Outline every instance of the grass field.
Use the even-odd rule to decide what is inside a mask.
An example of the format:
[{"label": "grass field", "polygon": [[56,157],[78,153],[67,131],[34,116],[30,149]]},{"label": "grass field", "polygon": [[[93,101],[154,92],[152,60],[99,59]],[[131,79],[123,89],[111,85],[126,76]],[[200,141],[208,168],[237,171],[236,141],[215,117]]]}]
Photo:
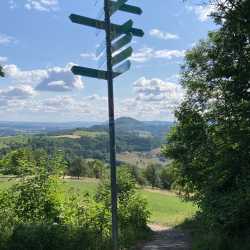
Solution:
[{"label": "grass field", "polygon": [[[144,198],[145,197],[148,202],[149,210],[150,208],[151,214],[150,223],[160,224],[166,226],[174,226],[182,223],[185,219],[190,218],[194,215],[197,209],[192,203],[182,202],[181,199],[171,192],[157,190],[147,189],[138,190]],[[67,179],[63,181],[64,188],[70,192],[72,188],[80,193],[88,193],[92,196],[97,191],[98,181],[91,179],[77,180]],[[9,187],[13,184],[13,180],[10,181],[6,178],[0,178],[0,191]]]},{"label": "grass field", "polygon": [[74,139],[78,139],[82,137],[97,138],[95,137],[104,136],[108,134],[105,132],[87,131],[81,130],[77,130],[75,131],[71,134],[62,135],[56,136],[52,136],[55,138],[65,138]]}]

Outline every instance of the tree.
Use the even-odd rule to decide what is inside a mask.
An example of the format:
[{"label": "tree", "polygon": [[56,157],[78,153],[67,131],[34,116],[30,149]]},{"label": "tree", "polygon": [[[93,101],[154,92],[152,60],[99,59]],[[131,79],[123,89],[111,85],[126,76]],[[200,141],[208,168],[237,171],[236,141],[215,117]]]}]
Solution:
[{"label": "tree", "polygon": [[92,161],[88,161],[89,175],[89,177],[93,177],[99,179],[102,177],[103,177],[105,171],[105,167],[103,163],[99,160],[90,160]]},{"label": "tree", "polygon": [[6,76],[5,75],[3,71],[3,68],[0,64],[0,76],[2,77]]},{"label": "tree", "polygon": [[174,174],[175,174],[174,171],[174,167],[173,169],[172,165],[168,165],[164,167],[161,170],[159,175],[162,188],[169,190],[171,189],[175,179]]},{"label": "tree", "polygon": [[159,166],[154,164],[151,164],[147,166],[144,173],[145,177],[150,185],[153,187],[158,187],[159,185]]},{"label": "tree", "polygon": [[31,150],[24,148],[23,148],[16,150],[12,151],[5,156],[1,161],[1,165],[2,171],[4,174],[8,174],[20,176],[33,174],[35,170],[35,164],[36,166]]},{"label": "tree", "polygon": [[81,176],[87,176],[88,171],[87,170],[87,165],[85,161],[81,158],[78,158],[76,159],[70,164],[69,173],[72,177],[73,176],[78,177],[79,180]]},{"label": "tree", "polygon": [[187,194],[191,194],[190,198],[198,204],[209,226],[221,230],[221,232],[238,234],[249,229],[250,213],[249,207],[250,203],[250,128],[249,123],[250,117],[250,1],[231,0],[222,2],[218,5],[219,11],[214,14],[216,22],[222,25],[218,31],[209,33],[207,41],[202,41],[186,55],[186,61],[182,71],[181,83],[186,90],[187,95],[184,101],[176,112],[178,123],[169,136],[165,150],[165,155],[174,159],[174,163],[178,170],[178,183]]}]

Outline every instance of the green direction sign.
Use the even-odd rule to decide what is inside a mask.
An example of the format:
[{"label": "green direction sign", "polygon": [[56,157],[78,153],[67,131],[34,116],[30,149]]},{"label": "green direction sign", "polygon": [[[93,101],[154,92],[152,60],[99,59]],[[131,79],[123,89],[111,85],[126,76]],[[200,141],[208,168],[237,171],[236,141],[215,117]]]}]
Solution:
[{"label": "green direction sign", "polygon": [[[92,27],[100,29],[105,30],[105,22],[99,20],[86,17],[74,14],[71,14],[70,17],[69,17],[72,22],[75,23]],[[111,24],[111,29],[113,33],[124,34],[122,33],[127,33],[127,32],[122,25]],[[145,34],[144,33],[141,29],[134,28],[132,28],[128,31],[131,33],[135,36],[141,37]],[[131,22],[132,22],[132,20],[128,21]]]},{"label": "green direction sign", "polygon": [[[132,55],[133,51],[134,50],[130,47],[126,49],[116,55],[112,58],[112,64],[113,66],[118,64],[125,60]],[[106,53],[103,53],[101,57],[99,58],[98,62],[98,66],[99,68],[103,66],[106,60]]]},{"label": "green direction sign", "polygon": [[122,25],[122,29],[118,30],[112,30],[111,35],[111,41],[113,41],[118,38],[123,34],[127,34],[130,33],[133,28],[132,29],[133,23],[133,22],[134,21],[130,20],[128,21]]},{"label": "green direction sign", "polygon": [[113,71],[117,73],[122,74],[129,70],[131,66],[131,62],[128,60],[126,61],[119,66],[113,69]]},{"label": "green direction sign", "polygon": [[[136,6],[130,5],[123,3],[125,4],[121,5],[117,8],[118,4],[118,2],[121,2],[121,0],[119,1],[110,1],[110,2],[112,6],[115,10],[115,11],[119,10],[125,12],[127,12],[133,14],[141,15],[143,13],[142,9]],[[111,15],[113,14],[111,11]],[[127,2],[126,0],[125,2]],[[112,9],[111,10],[112,12]]]},{"label": "green direction sign", "polygon": [[110,2],[110,7],[111,5],[110,10],[110,16],[111,16],[123,6],[128,0],[118,0],[115,2]]},{"label": "green direction sign", "polygon": [[133,51],[132,47],[130,47],[126,49],[120,53],[116,55],[112,58],[112,64],[113,66],[120,63],[128,58],[132,55]]},{"label": "green direction sign", "polygon": [[123,47],[130,43],[132,40],[132,33],[131,35],[130,33],[122,37],[118,40],[113,43],[112,46],[112,53],[113,53],[119,50]]},{"label": "green direction sign", "polygon": [[[108,76],[107,71],[100,70],[84,67],[77,66],[73,66],[71,70],[73,74],[83,76],[94,78],[106,80],[108,79]],[[121,74],[118,72],[113,72],[113,79]]]},{"label": "green direction sign", "polygon": [[[123,33],[117,32],[112,32],[111,35],[111,40],[115,40],[116,39],[123,34],[129,34],[131,29],[132,29],[133,23],[133,22],[134,21],[130,20],[128,21],[122,25],[122,27]],[[96,51],[96,56],[99,57],[101,53],[102,55],[104,48],[105,50],[106,41],[105,41],[100,44],[102,45],[99,45]]]}]

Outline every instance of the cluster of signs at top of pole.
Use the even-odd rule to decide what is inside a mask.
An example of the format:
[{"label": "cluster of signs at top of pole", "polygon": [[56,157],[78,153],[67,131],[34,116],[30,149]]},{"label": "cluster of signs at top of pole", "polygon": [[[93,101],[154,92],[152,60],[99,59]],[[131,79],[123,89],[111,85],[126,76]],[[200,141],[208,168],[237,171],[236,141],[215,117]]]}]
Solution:
[{"label": "cluster of signs at top of pole", "polygon": [[[125,23],[121,25],[111,23],[111,35],[110,33],[111,41],[112,58],[113,74],[113,79],[129,70],[131,66],[131,62],[127,59],[132,56],[133,51],[132,47],[126,47],[131,43],[133,36],[142,37],[144,34],[143,30],[135,28],[133,28],[133,22],[134,21],[130,20]],[[110,12],[110,16],[111,16],[118,11],[128,12],[128,13],[140,15],[142,14],[141,8],[132,5],[126,4],[128,0],[116,0],[118,1],[109,0]],[[70,14],[70,20],[74,23],[84,25],[106,31],[105,30],[105,21],[95,19],[74,14]],[[72,71],[75,75],[79,75],[84,76],[101,79],[107,80],[108,75],[107,71],[77,66],[73,66]],[[105,62],[106,58],[105,59],[106,53],[105,54],[106,43],[104,42],[97,47],[96,56],[99,57],[100,66]],[[125,46],[126,48],[122,50]]]}]

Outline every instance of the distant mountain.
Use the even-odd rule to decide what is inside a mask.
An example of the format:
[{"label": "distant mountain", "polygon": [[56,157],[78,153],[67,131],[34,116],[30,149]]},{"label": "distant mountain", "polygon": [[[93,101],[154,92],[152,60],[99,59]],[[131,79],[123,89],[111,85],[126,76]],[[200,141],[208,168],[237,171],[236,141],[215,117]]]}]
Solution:
[{"label": "distant mountain", "polygon": [[[108,144],[109,146],[108,126],[107,122],[100,124],[94,124],[78,122],[66,123],[44,123],[0,122],[0,135],[2,136],[0,139],[0,155],[5,153],[9,150],[25,146],[31,147],[37,149],[43,149],[48,150],[48,152],[59,149],[65,152],[67,159],[74,159],[80,156],[84,158],[102,159],[103,160],[108,161]],[[127,117],[121,117],[116,120],[116,148],[118,154],[136,152],[143,152],[151,155],[152,150],[159,149],[166,140],[166,135],[174,124],[170,122],[162,122],[156,121],[146,122]],[[4,137],[11,135],[23,135],[21,136]]]},{"label": "distant mountain", "polygon": [[[58,123],[18,122],[0,122],[0,136],[12,136],[20,134],[49,134],[54,133],[63,135],[76,130],[94,131],[95,132],[103,131],[108,132],[108,123],[94,122],[76,122]],[[173,125],[173,122],[151,121],[139,121],[135,119],[128,117],[121,117],[116,120],[116,130],[117,136],[129,134],[134,135],[141,137],[151,137],[161,141],[165,139],[165,135]]]},{"label": "distant mountain", "polygon": [[[139,121],[135,119],[128,117],[122,117],[117,119],[115,124],[116,126],[116,131],[118,135],[121,133],[141,133],[146,132],[153,137],[157,137],[159,139],[165,140],[165,135],[169,132],[170,128],[174,125],[174,122],[153,121]],[[106,122],[105,124],[97,125],[90,127],[89,130],[94,131],[107,131],[108,129],[108,125]]]}]

